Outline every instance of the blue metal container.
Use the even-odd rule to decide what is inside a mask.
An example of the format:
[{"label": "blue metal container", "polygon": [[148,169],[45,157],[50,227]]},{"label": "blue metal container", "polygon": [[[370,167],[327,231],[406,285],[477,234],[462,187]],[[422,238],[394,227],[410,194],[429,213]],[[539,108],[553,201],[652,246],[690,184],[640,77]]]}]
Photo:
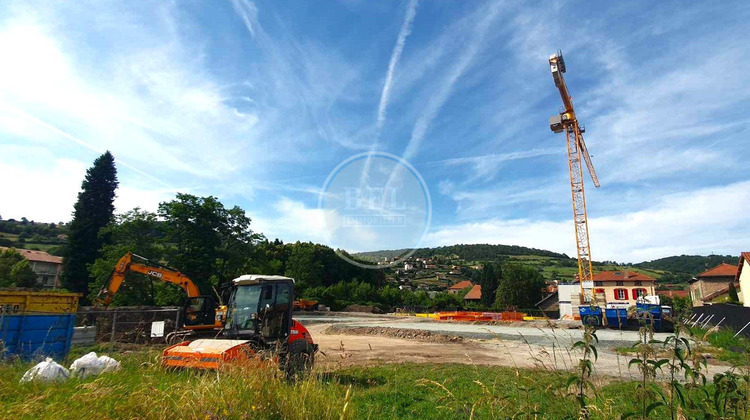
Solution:
[{"label": "blue metal container", "polygon": [[662,309],[660,305],[651,304],[645,303],[636,303],[636,313],[639,320],[647,325],[652,324],[655,331],[661,331],[662,327]]},{"label": "blue metal container", "polygon": [[601,326],[603,316],[601,307],[591,306],[579,306],[579,312],[582,323],[585,325]]},{"label": "blue metal container", "polygon": [[623,328],[627,326],[627,308],[606,308],[605,311],[608,326],[611,328]]},{"label": "blue metal container", "polygon": [[36,358],[49,357],[59,360],[64,359],[70,350],[75,322],[75,313],[65,314],[32,314],[0,315],[0,358],[17,357],[27,360]]}]

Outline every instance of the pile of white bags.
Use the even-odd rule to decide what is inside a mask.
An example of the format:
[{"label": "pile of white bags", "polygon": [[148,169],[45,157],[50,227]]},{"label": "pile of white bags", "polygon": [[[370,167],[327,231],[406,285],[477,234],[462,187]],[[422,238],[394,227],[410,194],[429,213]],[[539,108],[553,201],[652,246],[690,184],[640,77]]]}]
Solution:
[{"label": "pile of white bags", "polygon": [[66,381],[70,376],[69,371],[50,358],[46,358],[46,360],[37,364],[26,372],[20,381],[21,383],[25,383],[33,381],[47,382]]},{"label": "pile of white bags", "polygon": [[67,380],[71,375],[81,378],[98,375],[101,373],[114,371],[120,368],[120,363],[114,359],[104,355],[98,357],[95,352],[91,352],[73,361],[69,371],[49,358],[28,370],[23,376],[20,382],[24,383],[32,381],[48,382],[63,381]]}]

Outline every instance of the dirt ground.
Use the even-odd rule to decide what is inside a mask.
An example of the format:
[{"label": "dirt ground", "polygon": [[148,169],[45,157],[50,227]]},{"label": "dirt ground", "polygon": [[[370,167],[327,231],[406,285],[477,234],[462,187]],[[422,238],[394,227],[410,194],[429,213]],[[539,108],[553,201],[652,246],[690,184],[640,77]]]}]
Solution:
[{"label": "dirt ground", "polygon": [[[364,328],[360,327],[350,327],[328,323],[321,323],[307,326],[321,350],[316,359],[316,364],[324,368],[335,368],[359,365],[363,366],[387,363],[456,363],[497,366],[567,370],[577,367],[579,354],[569,352],[569,343],[536,344],[528,343],[521,339],[471,339],[452,334],[444,335],[417,330],[402,330],[397,328],[381,327]],[[595,365],[596,375],[626,379],[636,379],[638,371],[634,369],[628,370],[628,362],[633,357],[619,354],[613,348],[599,347],[599,357]],[[710,360],[707,376],[726,370],[729,366]]]}]

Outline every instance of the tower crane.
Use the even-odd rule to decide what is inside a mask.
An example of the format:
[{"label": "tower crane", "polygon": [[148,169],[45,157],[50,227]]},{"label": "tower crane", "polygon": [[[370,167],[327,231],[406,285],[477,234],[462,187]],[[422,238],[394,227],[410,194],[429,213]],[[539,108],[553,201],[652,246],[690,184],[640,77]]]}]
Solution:
[{"label": "tower crane", "polygon": [[579,122],[575,114],[572,101],[563,75],[566,71],[565,63],[561,51],[549,58],[550,69],[556,86],[562,98],[563,108],[559,114],[550,118],[550,129],[556,133],[565,132],[568,158],[578,260],[578,276],[581,287],[581,303],[595,303],[593,288],[593,277],[590,248],[587,214],[585,198],[583,175],[581,160],[584,161],[595,187],[601,187],[582,135],[586,130]]}]

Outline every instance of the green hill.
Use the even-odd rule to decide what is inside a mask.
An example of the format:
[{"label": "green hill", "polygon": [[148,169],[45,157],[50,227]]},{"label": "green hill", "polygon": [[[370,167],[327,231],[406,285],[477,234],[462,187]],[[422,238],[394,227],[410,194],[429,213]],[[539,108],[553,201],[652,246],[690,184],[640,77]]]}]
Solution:
[{"label": "green hill", "polygon": [[695,255],[682,255],[678,256],[672,256],[636,264],[634,265],[640,268],[660,270],[667,272],[662,280],[666,282],[685,282],[699,274],[722,263],[737,264],[738,257],[730,255],[711,255],[707,256]]},{"label": "green hill", "polygon": [[18,220],[11,219],[3,220],[0,217],[0,246],[40,250],[49,252],[58,256],[63,244],[65,243],[68,231],[66,224],[44,223],[30,221],[25,218]]},{"label": "green hill", "polygon": [[[458,245],[416,249],[412,256],[416,258],[432,258],[438,263],[454,263],[461,259],[465,266],[486,261],[509,260],[536,267],[548,280],[571,281],[577,272],[577,261],[564,254],[547,250],[511,245],[467,244],[456,244]],[[729,255],[681,255],[633,264],[620,264],[613,261],[593,262],[594,272],[606,271],[627,270],[638,272],[656,278],[659,283],[685,283],[699,273],[723,263],[737,264],[737,257]],[[409,251],[405,249],[399,250],[384,250],[355,254],[361,258],[374,261],[401,256]]]},{"label": "green hill", "polygon": [[[419,248],[415,250],[412,256],[416,258],[448,257],[455,256],[466,261],[488,261],[497,259],[504,256],[516,256],[529,255],[568,259],[567,255],[550,251],[513,245],[469,244],[457,244],[457,245],[437,247],[433,248]],[[394,258],[406,253],[410,250],[404,249],[398,250],[384,250],[358,253],[354,255],[371,260],[380,260],[384,258]]]}]

